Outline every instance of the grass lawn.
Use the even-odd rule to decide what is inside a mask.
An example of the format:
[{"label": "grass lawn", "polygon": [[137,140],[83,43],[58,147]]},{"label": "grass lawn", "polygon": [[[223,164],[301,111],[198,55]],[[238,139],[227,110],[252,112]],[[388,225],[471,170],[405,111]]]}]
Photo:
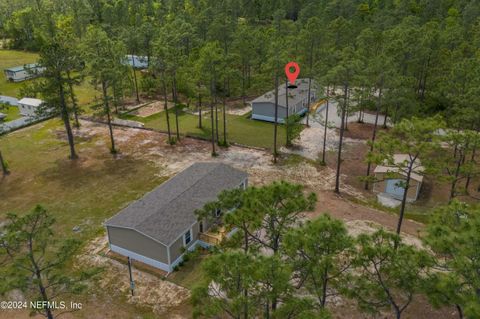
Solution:
[{"label": "grass lawn", "polygon": [[[37,204],[42,204],[58,220],[54,228],[63,237],[77,237],[81,239],[88,239],[97,234],[103,221],[112,215],[129,202],[136,199],[162,182],[162,177],[157,177],[158,168],[154,168],[150,162],[125,155],[115,160],[104,147],[95,143],[104,137],[81,138],[77,136],[76,143],[80,159],[74,162],[68,159],[68,146],[65,140],[63,128],[59,120],[53,119],[38,125],[0,137],[0,148],[11,169],[11,174],[5,178],[0,178],[0,222],[5,218],[7,211],[22,214],[30,210]],[[81,233],[73,233],[72,228],[78,224],[81,228]]]},{"label": "grass lawn", "polygon": [[5,68],[18,66],[30,63],[35,63],[38,58],[38,54],[23,51],[7,50],[0,50],[0,72],[1,70],[0,79],[0,94],[9,96],[18,97],[19,91],[23,83],[16,83],[10,82],[6,80],[5,75],[3,71]]},{"label": "grass lawn", "polygon": [[[30,82],[27,81],[15,83],[7,81],[4,74],[3,69],[16,66],[37,62],[38,58],[38,54],[29,52],[13,50],[4,50],[0,50],[0,94],[20,98],[23,96],[19,96],[20,90],[24,84]],[[86,78],[80,85],[75,88],[75,92],[77,96],[80,105],[86,105],[92,102],[94,98],[98,94]]]},{"label": "grass lawn", "polygon": [[[253,120],[250,119],[246,116],[231,115],[227,113],[227,140],[246,145],[271,149],[273,148],[274,125],[271,123]],[[202,130],[198,128],[198,117],[189,113],[179,112],[179,123],[180,133],[207,138],[211,138],[211,123],[210,114],[204,114],[202,121],[203,126]],[[165,112],[161,112],[144,118],[127,114],[120,117],[145,123],[145,127],[167,131],[167,126]],[[286,139],[284,126],[278,125],[278,147],[285,145]],[[219,140],[223,141],[223,113],[219,111],[218,119],[219,123]],[[174,134],[175,131],[175,113],[174,109],[169,109],[170,119],[170,126]]]},{"label": "grass lawn", "polygon": [[167,278],[170,281],[178,285],[182,286],[186,288],[191,289],[203,279],[203,276],[201,266],[204,259],[208,257],[208,252],[204,251],[201,251],[198,256],[195,256],[183,264],[178,270],[171,273]]},{"label": "grass lawn", "polygon": [[11,121],[17,119],[21,117],[18,107],[14,106],[9,106],[3,109],[0,109],[0,113],[3,113],[7,115],[7,116],[4,121],[7,122],[7,121]]}]

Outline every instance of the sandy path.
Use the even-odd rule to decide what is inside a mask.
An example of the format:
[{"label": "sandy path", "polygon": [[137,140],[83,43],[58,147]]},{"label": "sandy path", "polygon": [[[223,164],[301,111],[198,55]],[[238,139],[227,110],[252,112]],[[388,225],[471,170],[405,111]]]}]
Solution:
[{"label": "sandy path", "polygon": [[[368,221],[385,227],[391,231],[395,231],[397,227],[398,217],[397,215],[391,214],[372,208],[354,203],[330,191],[324,191],[322,192],[317,192],[318,202],[315,212],[309,214],[309,217],[314,217],[326,212],[332,216],[346,221],[351,226],[358,225],[359,229],[365,226],[360,223],[354,223],[358,221]],[[404,236],[409,237],[413,236],[418,237],[419,233],[423,230],[424,226],[423,224],[407,219],[404,219],[402,227],[402,232]]]}]

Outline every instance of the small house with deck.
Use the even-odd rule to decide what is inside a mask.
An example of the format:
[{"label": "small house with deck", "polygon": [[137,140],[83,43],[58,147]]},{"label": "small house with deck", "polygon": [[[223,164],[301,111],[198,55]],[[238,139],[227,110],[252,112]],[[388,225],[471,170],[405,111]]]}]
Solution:
[{"label": "small house with deck", "polygon": [[[226,164],[210,162],[206,163],[196,163],[165,182],[138,200],[130,204],[104,223],[107,231],[110,250],[114,252],[168,272],[173,271],[174,267],[180,263],[186,250],[192,250],[198,245],[205,247],[209,246],[202,234],[206,233],[210,226],[206,220],[198,220],[194,210],[203,208],[206,203],[216,200],[218,196],[223,190],[247,187],[247,174]],[[218,218],[223,213],[217,210],[211,213]]]}]

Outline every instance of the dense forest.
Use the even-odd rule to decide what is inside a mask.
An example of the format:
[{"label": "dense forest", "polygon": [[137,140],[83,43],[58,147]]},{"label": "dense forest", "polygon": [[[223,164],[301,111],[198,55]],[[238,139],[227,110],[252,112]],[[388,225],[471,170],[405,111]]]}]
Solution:
[{"label": "dense forest", "polygon": [[[274,73],[290,59],[297,59],[302,66],[302,76],[311,76],[328,85],[349,86],[350,100],[368,101],[368,97],[381,87],[385,95],[382,109],[396,121],[405,116],[432,114],[442,112],[453,126],[472,119],[478,104],[478,47],[480,43],[480,4],[476,1],[392,1],[153,1],[111,1],[89,0],[49,1],[17,1],[0,1],[0,33],[11,48],[39,51],[53,38],[46,35],[68,32],[69,45],[74,47],[84,42],[92,28],[100,28],[110,41],[118,42],[117,50],[132,54],[148,56],[152,69],[160,57],[163,65],[156,69],[165,71],[170,86],[174,77],[177,92],[193,99],[214,81],[217,95],[240,96],[273,86]],[[141,87],[146,91],[162,91],[162,84],[155,77],[142,79]]]},{"label": "dense forest", "polygon": [[[76,98],[76,85],[89,80],[100,97],[95,109],[108,123],[111,153],[117,153],[112,120],[125,100],[152,97],[164,101],[168,128],[168,142],[173,145],[180,139],[177,104],[199,110],[199,128],[202,124],[202,107],[210,109],[212,156],[216,146],[228,146],[225,105],[227,99],[248,100],[285,82],[283,67],[289,60],[300,63],[302,78],[313,79],[323,87],[322,99],[337,102],[342,123],[340,127],[335,192],[339,193],[342,141],[348,115],[368,112],[377,114],[366,160],[365,189],[376,182],[371,175],[372,165],[390,161],[398,153],[407,154],[412,160],[398,164],[398,171],[406,172],[407,176],[396,234],[380,231],[353,240],[342,223],[326,216],[303,224],[298,214],[313,209],[317,199],[313,193],[306,197],[303,187],[281,182],[264,187],[223,193],[219,200],[209,204],[227,210],[239,208],[240,213],[227,216],[226,224],[239,229],[234,249],[217,252],[203,266],[206,278],[193,292],[194,314],[199,317],[214,317],[226,313],[233,318],[265,317],[290,318],[330,318],[326,305],[331,287],[339,294],[356,300],[363,312],[374,314],[389,308],[398,319],[416,295],[424,294],[433,306],[451,306],[458,318],[475,318],[479,316],[479,253],[478,248],[479,210],[454,199],[460,192],[467,194],[480,170],[476,160],[480,138],[480,3],[475,0],[0,0],[0,37],[4,48],[37,52],[45,72],[39,80],[27,84],[21,89],[46,101],[44,112],[52,112],[63,120],[69,145],[70,159],[78,158],[74,141],[74,127],[79,127],[79,114],[85,111]],[[430,251],[409,247],[400,238],[410,178],[419,157],[431,176],[441,176],[451,184],[449,205],[433,209],[433,220],[426,228],[423,243]],[[148,68],[140,73],[124,65],[126,55],[146,56]],[[219,106],[223,108],[223,132],[214,129]],[[292,291],[302,288],[317,299],[299,298]],[[221,293],[213,298],[209,293],[213,280],[218,282]],[[174,100],[174,119],[169,119],[168,100]],[[202,211],[196,211],[200,218],[212,212],[209,205]],[[274,160],[277,156],[277,126],[275,122]],[[387,132],[377,132],[377,127],[391,125]],[[273,257],[258,253],[263,249],[271,250]],[[36,213],[50,222],[40,207]],[[378,123],[379,113],[385,114],[383,123]],[[323,166],[325,162],[325,140],[323,136]]]}]

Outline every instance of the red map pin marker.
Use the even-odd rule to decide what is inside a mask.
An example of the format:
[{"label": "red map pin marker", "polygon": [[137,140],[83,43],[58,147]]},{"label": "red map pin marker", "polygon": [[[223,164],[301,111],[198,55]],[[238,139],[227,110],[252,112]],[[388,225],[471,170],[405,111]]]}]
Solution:
[{"label": "red map pin marker", "polygon": [[[290,62],[285,65],[285,72],[288,79],[291,84],[295,84],[295,80],[296,80],[300,72],[300,68],[298,64],[295,62]],[[292,73],[291,68],[293,68],[295,69]]]}]

